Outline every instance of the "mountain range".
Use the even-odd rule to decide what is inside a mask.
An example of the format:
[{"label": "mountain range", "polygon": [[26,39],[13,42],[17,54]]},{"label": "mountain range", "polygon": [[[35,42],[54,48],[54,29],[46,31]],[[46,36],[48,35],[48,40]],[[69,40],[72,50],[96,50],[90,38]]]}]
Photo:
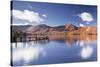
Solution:
[{"label": "mountain range", "polygon": [[18,26],[11,26],[12,32],[16,31],[16,29],[18,29],[23,32],[32,33],[34,33],[41,32],[39,33],[43,32],[41,33],[52,32],[65,32],[63,31],[70,32],[74,32],[72,31],[76,32],[74,31],[78,32],[82,32],[87,31],[96,33],[97,32],[97,28],[94,26],[78,27],[72,24],[68,24],[57,26],[52,27],[45,24],[41,24],[39,25],[34,26],[30,25],[28,25],[20,26],[22,25]]}]

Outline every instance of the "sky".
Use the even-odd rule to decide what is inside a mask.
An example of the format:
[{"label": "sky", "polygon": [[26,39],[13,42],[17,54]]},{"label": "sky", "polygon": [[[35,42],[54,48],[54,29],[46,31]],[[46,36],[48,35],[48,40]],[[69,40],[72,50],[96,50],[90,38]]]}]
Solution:
[{"label": "sky", "polygon": [[97,24],[97,7],[93,5],[89,6],[91,5],[80,5],[68,4],[54,3],[50,3],[36,2],[20,1],[12,1],[11,4],[11,11],[12,15],[11,13],[12,19],[12,25],[32,25],[45,24],[51,26],[56,26],[68,24],[72,24],[78,26],[96,26]]}]

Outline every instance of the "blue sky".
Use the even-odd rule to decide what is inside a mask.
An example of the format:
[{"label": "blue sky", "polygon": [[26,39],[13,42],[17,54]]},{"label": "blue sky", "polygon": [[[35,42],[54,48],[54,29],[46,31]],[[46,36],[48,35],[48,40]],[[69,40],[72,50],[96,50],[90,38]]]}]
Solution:
[{"label": "blue sky", "polygon": [[32,2],[19,1],[13,1],[11,11],[12,9],[12,17],[13,21],[12,23],[16,25],[17,24],[23,24],[21,25],[27,24],[25,25],[30,24],[34,25],[39,24],[46,24],[52,26],[56,26],[60,25],[69,24],[69,23],[73,24],[77,26],[96,26],[97,22],[97,8],[96,6],[82,5],[77,5],[65,4],[49,3]]}]

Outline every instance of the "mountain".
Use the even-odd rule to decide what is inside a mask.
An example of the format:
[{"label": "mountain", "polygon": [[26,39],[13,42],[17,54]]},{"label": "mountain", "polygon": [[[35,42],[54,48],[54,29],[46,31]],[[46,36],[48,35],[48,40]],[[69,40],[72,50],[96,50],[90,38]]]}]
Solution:
[{"label": "mountain", "polygon": [[85,32],[93,34],[97,34],[97,27],[93,26],[88,26],[86,27],[80,27],[78,30],[78,32]]},{"label": "mountain", "polygon": [[66,30],[64,25],[60,25],[62,26],[58,26],[52,27],[48,30],[50,31],[57,31],[61,32]]},{"label": "mountain", "polygon": [[13,32],[18,29],[19,30],[23,31],[21,32],[26,32],[26,29],[32,26],[30,25],[18,25],[20,26],[16,25],[11,25],[11,28],[12,32]]},{"label": "mountain", "polygon": [[79,28],[71,24],[65,25],[56,26],[52,27],[44,24],[39,24],[41,25],[33,26],[29,27],[27,30],[27,32],[50,32],[57,31],[57,32],[70,31],[77,30]]},{"label": "mountain", "polygon": [[67,31],[71,31],[78,30],[78,27],[75,26],[71,24],[67,24],[66,23],[65,28]]},{"label": "mountain", "polygon": [[27,28],[26,32],[30,32],[28,33],[32,32],[34,33],[35,32],[48,32],[51,27],[47,25],[43,24],[39,24],[41,25],[32,26],[28,28]]},{"label": "mountain", "polygon": [[97,28],[92,26],[82,27],[78,27],[72,24],[69,24],[57,26],[52,27],[45,24],[39,24],[41,25],[32,26],[32,25],[18,26],[10,26],[12,27],[12,31],[15,31],[17,29],[21,30],[22,32],[33,33],[45,33],[49,32],[53,34],[60,34],[65,31],[69,33],[70,34],[80,34],[84,33],[82,34],[87,33],[92,34],[96,34],[97,30]]}]

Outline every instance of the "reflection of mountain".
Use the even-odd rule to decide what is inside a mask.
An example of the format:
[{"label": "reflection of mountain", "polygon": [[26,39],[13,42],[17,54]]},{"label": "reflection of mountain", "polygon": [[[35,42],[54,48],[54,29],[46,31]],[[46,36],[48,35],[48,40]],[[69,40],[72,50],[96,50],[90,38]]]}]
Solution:
[{"label": "reflection of mountain", "polygon": [[[44,40],[43,39],[46,39],[46,38],[51,40],[56,40],[57,41],[58,40],[58,41],[62,39],[62,40],[67,40],[70,44],[78,40],[89,40],[89,38],[93,39],[93,38],[96,38],[96,34],[97,34],[97,28],[92,26],[87,26],[87,27],[77,27],[78,26],[72,25],[72,24],[61,25],[61,26],[54,26],[54,27],[49,26],[44,24],[40,24],[41,25],[31,26],[31,25],[26,25],[26,26],[12,26],[12,30],[13,32],[12,32],[12,39],[11,40],[12,40],[12,43],[13,41],[16,41],[16,37],[18,39],[18,36],[20,38],[19,41],[23,41],[21,40],[22,38],[20,37],[25,36],[25,37],[28,37],[30,40],[43,40],[43,41],[38,41],[38,44],[40,42],[41,44],[44,43]],[[26,34],[24,35],[22,32],[25,32],[31,34],[29,36],[27,35]],[[36,35],[33,35],[35,33]],[[20,35],[20,34],[23,34],[23,35]],[[32,39],[32,38],[34,38]],[[24,38],[24,37],[23,37]],[[26,39],[26,38],[25,38]]]},{"label": "reflection of mountain", "polygon": [[79,42],[79,45],[85,44],[83,45],[88,45],[93,42],[97,40],[97,36],[95,35],[71,35],[73,36],[68,36],[66,37],[66,41],[67,45],[72,45]]},{"label": "reflection of mountain", "polygon": [[[83,44],[88,45],[88,44],[97,40],[97,36],[95,35],[73,35],[64,37],[62,36],[57,36],[53,35],[49,37],[49,40],[52,41],[62,42],[62,41],[67,43],[65,44],[71,46],[77,43],[79,43],[81,46]],[[85,43],[82,43],[83,42]]]}]

